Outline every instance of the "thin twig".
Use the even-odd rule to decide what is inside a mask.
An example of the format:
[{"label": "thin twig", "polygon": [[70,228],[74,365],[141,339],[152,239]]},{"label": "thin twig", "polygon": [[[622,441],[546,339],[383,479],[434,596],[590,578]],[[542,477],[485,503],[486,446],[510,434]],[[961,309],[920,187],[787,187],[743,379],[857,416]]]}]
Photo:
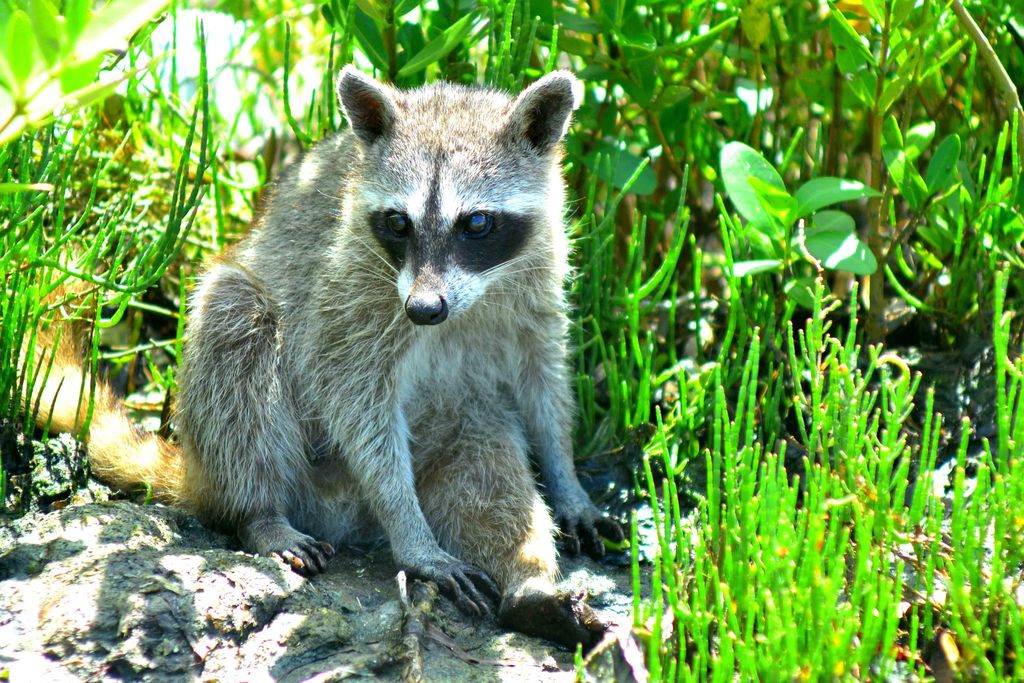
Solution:
[{"label": "thin twig", "polygon": [[1024,111],[1016,87],[995,52],[987,38],[973,18],[959,0],[952,0],[951,6],[961,26],[972,40],[994,78],[998,94],[998,101],[1004,109],[1006,116],[1010,119],[1015,113],[1018,118],[1018,150],[1024,150]]}]

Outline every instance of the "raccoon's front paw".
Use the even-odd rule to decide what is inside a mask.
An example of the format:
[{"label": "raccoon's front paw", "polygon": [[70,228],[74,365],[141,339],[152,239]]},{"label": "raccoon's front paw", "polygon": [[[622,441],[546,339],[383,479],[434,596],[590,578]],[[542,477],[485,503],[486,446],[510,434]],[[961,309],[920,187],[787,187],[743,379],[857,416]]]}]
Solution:
[{"label": "raccoon's front paw", "polygon": [[571,555],[578,555],[582,549],[589,555],[595,558],[603,557],[606,550],[601,536],[615,543],[621,543],[626,536],[618,522],[602,515],[598,509],[588,500],[572,504],[555,506],[554,514],[561,533],[565,550]]},{"label": "raccoon's front paw", "polygon": [[480,617],[490,613],[489,601],[496,604],[500,601],[501,593],[490,576],[481,569],[471,564],[463,562],[447,554],[428,560],[398,564],[411,576],[423,580],[435,582],[442,593],[456,604],[461,611],[472,616]]},{"label": "raccoon's front paw", "polygon": [[275,518],[253,520],[240,526],[238,535],[246,549],[262,555],[271,555],[279,557],[295,571],[304,576],[310,576],[323,572],[329,559],[335,554],[334,548],[328,543],[320,541],[296,530],[284,520]]},{"label": "raccoon's front paw", "polygon": [[285,549],[272,552],[286,562],[293,570],[304,576],[310,576],[321,573],[325,570],[327,562],[334,555],[335,551],[332,545],[305,535],[304,537]]}]

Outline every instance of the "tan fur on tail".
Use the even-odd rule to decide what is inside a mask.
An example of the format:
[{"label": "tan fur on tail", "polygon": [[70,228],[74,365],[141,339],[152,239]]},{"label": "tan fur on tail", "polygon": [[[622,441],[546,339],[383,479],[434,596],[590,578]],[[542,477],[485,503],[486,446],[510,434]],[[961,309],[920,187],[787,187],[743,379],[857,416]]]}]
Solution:
[{"label": "tan fur on tail", "polygon": [[[160,502],[179,503],[182,475],[182,464],[179,449],[154,435],[140,432],[129,421],[123,406],[105,383],[96,379],[93,413],[89,428],[83,439],[87,446],[92,473],[100,480],[118,489],[132,491],[148,485],[152,487],[153,497]],[[55,321],[40,327],[36,336],[34,365],[42,374],[52,360],[52,367],[44,385],[35,392],[32,405],[38,405],[37,423],[41,426],[49,423],[51,432],[78,432],[88,416],[90,380],[83,381],[83,356],[80,332],[57,312]],[[86,395],[78,399],[83,389]]]}]

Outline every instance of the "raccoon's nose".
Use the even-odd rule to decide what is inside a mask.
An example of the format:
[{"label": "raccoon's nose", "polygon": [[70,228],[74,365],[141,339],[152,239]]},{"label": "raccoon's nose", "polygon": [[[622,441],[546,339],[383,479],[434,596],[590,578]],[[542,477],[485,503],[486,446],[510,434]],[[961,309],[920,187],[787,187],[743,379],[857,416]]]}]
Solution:
[{"label": "raccoon's nose", "polygon": [[447,318],[448,312],[447,302],[443,296],[427,294],[409,294],[405,304],[405,311],[412,322],[418,325],[435,325],[441,323]]}]

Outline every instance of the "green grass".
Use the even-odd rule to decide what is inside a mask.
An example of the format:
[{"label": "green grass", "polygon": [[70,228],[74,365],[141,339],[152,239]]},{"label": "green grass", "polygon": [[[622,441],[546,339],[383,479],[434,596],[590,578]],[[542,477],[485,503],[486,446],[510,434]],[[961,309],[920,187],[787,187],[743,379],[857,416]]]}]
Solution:
[{"label": "green grass", "polygon": [[[927,679],[944,660],[964,679],[1024,679],[1021,592],[1024,525],[1021,319],[1013,315],[1024,299],[1024,189],[1021,182],[1024,126],[996,66],[1014,83],[1024,82],[1024,11],[994,0],[968,4],[986,42],[946,3],[869,0],[823,10],[810,2],[558,2],[492,0],[298,3],[222,2],[220,18],[205,14],[210,69],[200,65],[194,5],[124,0],[92,9],[88,0],[0,0],[0,317],[0,420],[34,413],[29,396],[48,369],[16,362],[41,318],[79,315],[92,323],[90,366],[124,377],[133,407],[158,416],[176,392],[174,369],[184,341],[184,299],[203,260],[243,236],[268,180],[304,147],[343,125],[331,84],[337,66],[351,62],[407,88],[440,78],[516,90],[551,68],[570,67],[585,80],[587,94],[565,146],[576,276],[572,280],[579,457],[618,451],[635,476],[625,492],[656,511],[654,577],[635,598],[635,629],[654,679]],[[923,372],[922,355],[955,353],[969,375],[953,407],[944,388],[956,369]],[[828,177],[860,181],[860,190],[808,210],[809,193],[850,187]],[[87,295],[64,301],[56,288],[82,280]],[[721,153],[727,144],[743,142],[760,159]],[[1,496],[10,512],[18,512],[18,492],[8,487]],[[105,55],[133,33],[126,51]]]}]

